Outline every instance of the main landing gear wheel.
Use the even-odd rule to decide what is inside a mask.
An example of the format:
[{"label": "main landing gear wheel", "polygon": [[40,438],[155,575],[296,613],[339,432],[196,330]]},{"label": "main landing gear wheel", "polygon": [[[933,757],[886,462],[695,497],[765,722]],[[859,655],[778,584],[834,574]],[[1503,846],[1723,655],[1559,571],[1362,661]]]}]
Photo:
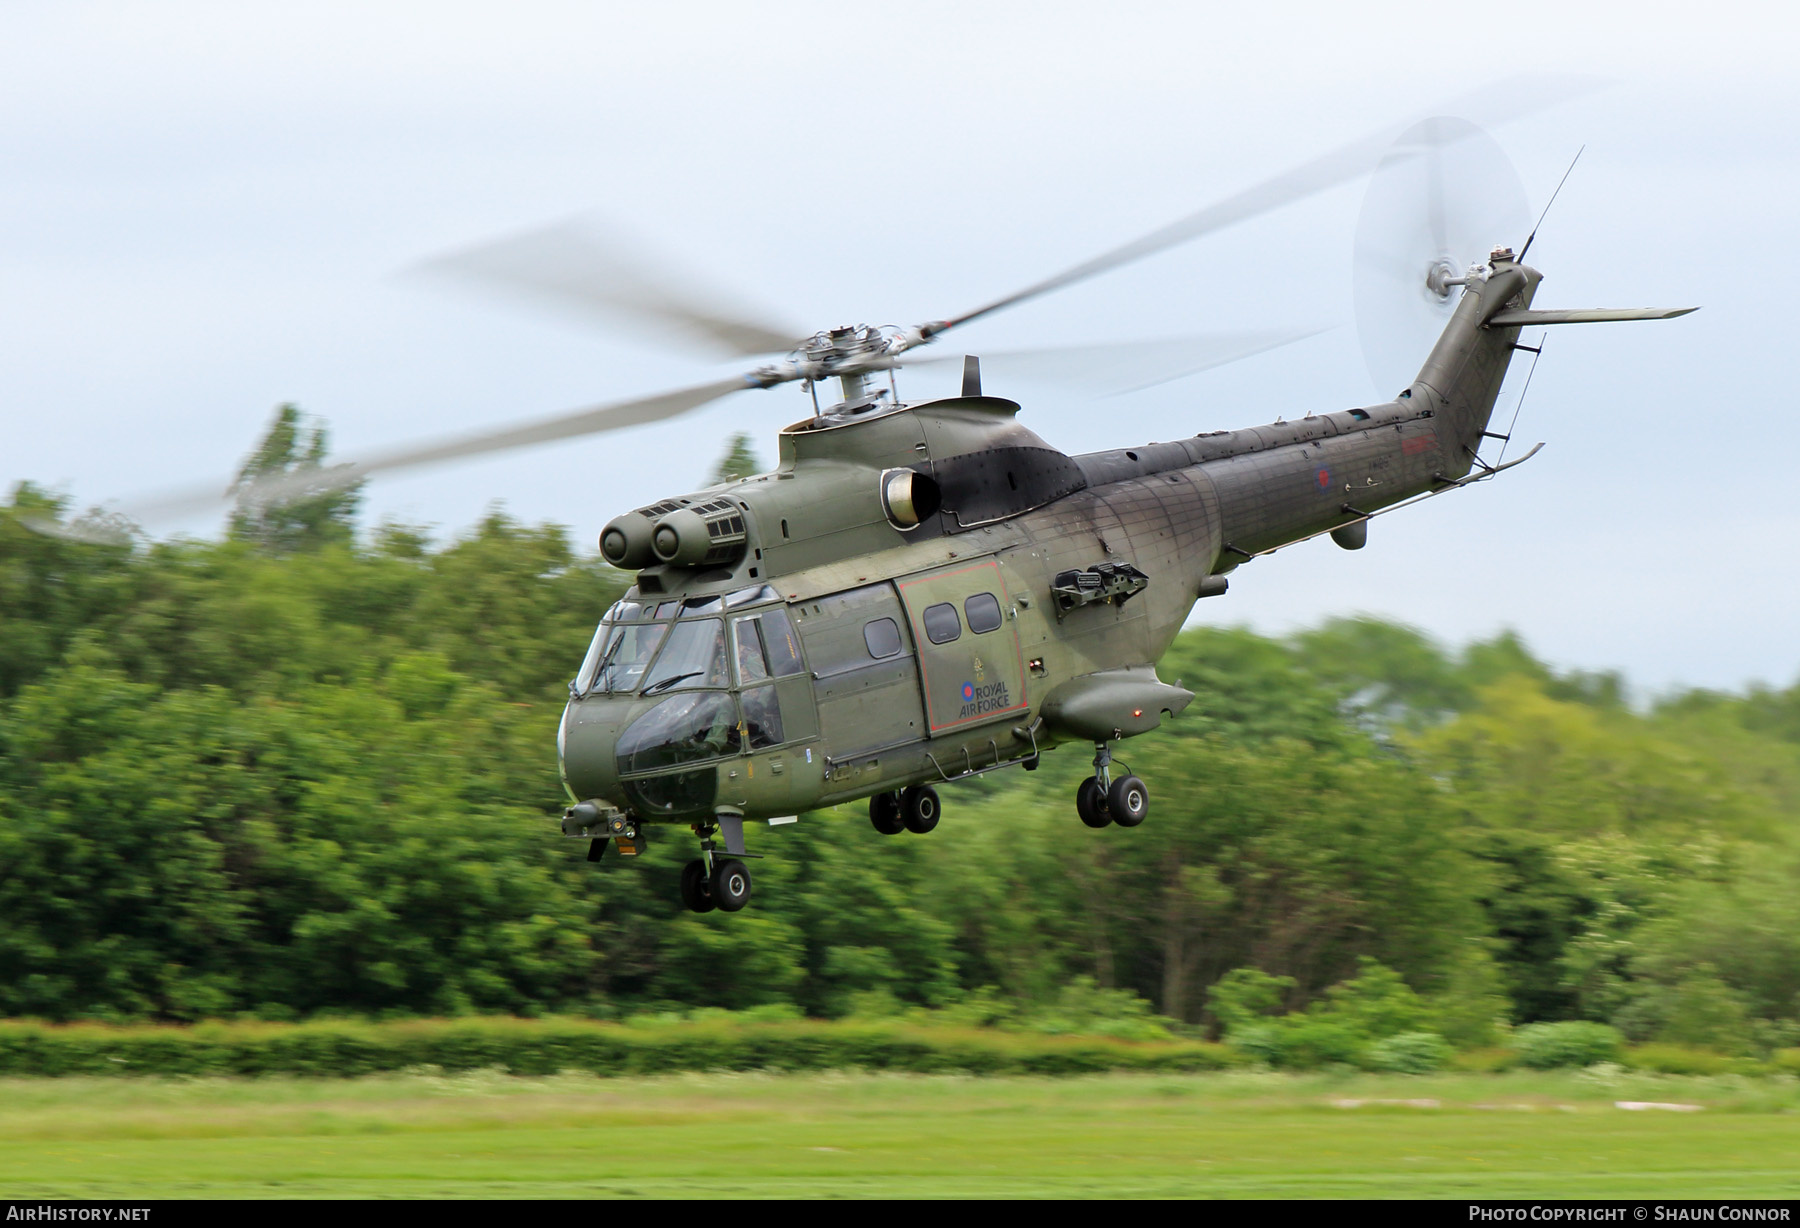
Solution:
[{"label": "main landing gear wheel", "polygon": [[1076,797],[1076,809],[1083,823],[1091,828],[1104,828],[1113,821],[1107,809],[1105,795],[1096,778],[1089,776],[1078,787]]},{"label": "main landing gear wheel", "polygon": [[710,880],[710,893],[712,901],[721,911],[734,912],[742,909],[747,903],[751,895],[751,875],[744,863],[735,859],[717,861]]},{"label": "main landing gear wheel", "polygon": [[935,789],[929,786],[911,786],[900,794],[900,814],[905,828],[916,834],[925,834],[934,829],[941,816],[941,804]]},{"label": "main landing gear wheel", "polygon": [[696,859],[683,866],[680,881],[680,892],[682,900],[689,910],[698,913],[708,912],[716,907],[704,860]]},{"label": "main landing gear wheel", "polygon": [[896,835],[906,828],[902,817],[900,795],[894,791],[872,795],[869,800],[869,809],[871,822],[876,831],[884,835]]},{"label": "main landing gear wheel", "polygon": [[1141,780],[1133,775],[1126,775],[1113,781],[1106,795],[1107,810],[1113,821],[1123,827],[1135,827],[1142,823],[1147,815],[1148,805],[1147,788]]}]

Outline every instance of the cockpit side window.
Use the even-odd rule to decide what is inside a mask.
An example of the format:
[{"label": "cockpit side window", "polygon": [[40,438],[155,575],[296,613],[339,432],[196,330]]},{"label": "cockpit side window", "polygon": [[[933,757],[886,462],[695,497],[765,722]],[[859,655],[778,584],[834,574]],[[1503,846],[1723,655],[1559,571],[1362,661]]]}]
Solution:
[{"label": "cockpit side window", "polygon": [[771,676],[778,678],[801,673],[804,668],[801,656],[799,640],[786,609],[780,607],[763,611],[758,617]]},{"label": "cockpit side window", "polygon": [[733,628],[739,685],[746,685],[768,679],[770,675],[758,621],[754,616],[734,619]]},{"label": "cockpit side window", "polygon": [[603,621],[597,629],[577,674],[571,685],[572,695],[586,695],[592,686],[595,674],[612,628],[609,623]]},{"label": "cockpit side window", "polygon": [[744,727],[749,749],[754,750],[781,744],[785,740],[777,687],[772,685],[744,691],[741,698]]}]

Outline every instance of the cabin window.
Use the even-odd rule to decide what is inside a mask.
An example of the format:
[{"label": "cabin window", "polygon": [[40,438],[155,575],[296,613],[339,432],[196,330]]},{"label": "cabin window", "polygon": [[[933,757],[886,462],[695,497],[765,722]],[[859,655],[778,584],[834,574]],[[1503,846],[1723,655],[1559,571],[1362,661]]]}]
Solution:
[{"label": "cabin window", "polygon": [[868,622],[863,629],[864,640],[871,658],[882,659],[900,654],[902,642],[898,626],[894,619],[885,617]]},{"label": "cabin window", "polygon": [[728,682],[723,623],[715,618],[676,623],[646,680],[643,693],[649,694],[667,690],[728,686]]},{"label": "cabin window", "polygon": [[979,634],[990,632],[998,629],[1003,624],[1000,603],[992,593],[981,593],[967,599],[964,604],[964,610],[970,631]]},{"label": "cabin window", "polygon": [[754,750],[781,744],[784,738],[777,688],[773,686],[765,686],[744,692],[741,698],[744,727],[749,749]]},{"label": "cabin window", "polygon": [[736,706],[727,692],[703,692],[669,698],[633,722],[619,739],[616,750],[618,769],[624,775],[737,754],[740,743]]},{"label": "cabin window", "polygon": [[955,605],[948,603],[942,603],[925,608],[922,618],[927,637],[934,644],[945,644],[960,638],[962,627]]}]

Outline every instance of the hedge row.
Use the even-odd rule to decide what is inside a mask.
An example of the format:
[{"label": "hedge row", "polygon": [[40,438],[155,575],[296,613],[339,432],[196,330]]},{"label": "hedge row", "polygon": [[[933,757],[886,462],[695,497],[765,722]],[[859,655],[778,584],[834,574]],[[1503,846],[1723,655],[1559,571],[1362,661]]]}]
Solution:
[{"label": "hedge row", "polygon": [[0,1022],[0,1075],[49,1076],[110,1074],[344,1077],[430,1066],[449,1071],[499,1069],[519,1075],[542,1075],[570,1069],[617,1076],[695,1070],[812,1070],[856,1068],[921,1072],[1064,1075],[1117,1071],[1205,1072],[1245,1063],[1230,1047],[1193,1041],[1134,1042],[1102,1037],[1048,1036],[860,1021],[682,1022],[641,1026],[562,1018],[419,1020],[390,1022],[218,1023],[190,1027]]},{"label": "hedge row", "polygon": [[[1621,1047],[1611,1059],[1625,1069],[1635,1072],[1703,1076],[1730,1074],[1750,1075],[1777,1074],[1800,1076],[1800,1048],[1779,1049],[1765,1059],[1730,1055],[1713,1050],[1667,1043],[1647,1043]],[[1487,1048],[1459,1052],[1452,1057],[1449,1064],[1452,1069],[1477,1073],[1493,1073],[1524,1068],[1530,1065],[1518,1048]],[[1583,1063],[1572,1061],[1545,1064],[1543,1068],[1554,1066],[1573,1067]]]}]

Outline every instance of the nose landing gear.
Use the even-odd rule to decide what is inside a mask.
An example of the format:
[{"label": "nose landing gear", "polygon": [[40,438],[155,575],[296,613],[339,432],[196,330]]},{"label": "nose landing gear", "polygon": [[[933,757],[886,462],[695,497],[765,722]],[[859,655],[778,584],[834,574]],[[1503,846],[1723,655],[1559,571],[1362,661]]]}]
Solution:
[{"label": "nose landing gear", "polygon": [[1148,812],[1148,792],[1144,782],[1132,774],[1112,779],[1110,771],[1112,760],[1109,744],[1100,741],[1096,746],[1094,765],[1096,774],[1082,781],[1076,793],[1076,810],[1083,823],[1091,828],[1102,828],[1114,823],[1124,827],[1136,827],[1144,821]]},{"label": "nose landing gear", "polygon": [[716,856],[713,835],[720,825],[696,823],[693,828],[700,839],[702,856],[686,864],[681,872],[680,891],[683,902],[690,911],[702,913],[717,909],[728,912],[740,911],[749,901],[752,891],[751,876],[747,866],[737,857],[743,855],[742,818],[726,817],[721,824],[734,824],[725,831],[727,851],[738,856]]}]

